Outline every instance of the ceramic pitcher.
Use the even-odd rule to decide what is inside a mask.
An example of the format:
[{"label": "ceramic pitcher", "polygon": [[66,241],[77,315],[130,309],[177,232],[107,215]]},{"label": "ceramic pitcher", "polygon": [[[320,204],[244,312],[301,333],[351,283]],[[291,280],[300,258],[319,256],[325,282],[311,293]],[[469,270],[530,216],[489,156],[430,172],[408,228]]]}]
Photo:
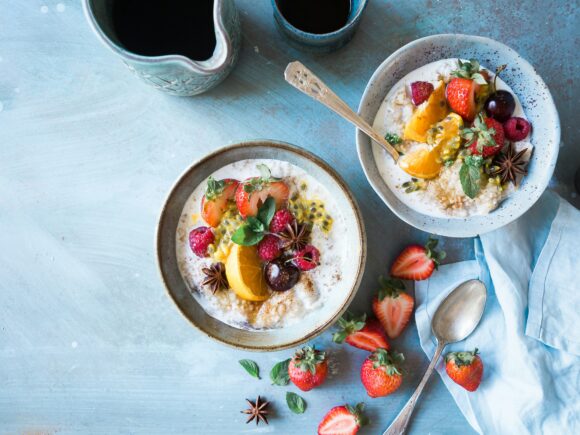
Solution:
[{"label": "ceramic pitcher", "polygon": [[241,41],[239,17],[233,0],[214,0],[213,15],[216,40],[215,49],[211,58],[203,61],[194,61],[182,55],[170,54],[159,56],[144,56],[126,50],[117,38],[113,29],[111,8],[114,0],[83,0],[85,14],[91,26],[101,41],[121,58],[130,70],[148,84],[158,89],[177,96],[190,96],[202,93],[216,86],[230,73],[234,66],[238,56]]}]

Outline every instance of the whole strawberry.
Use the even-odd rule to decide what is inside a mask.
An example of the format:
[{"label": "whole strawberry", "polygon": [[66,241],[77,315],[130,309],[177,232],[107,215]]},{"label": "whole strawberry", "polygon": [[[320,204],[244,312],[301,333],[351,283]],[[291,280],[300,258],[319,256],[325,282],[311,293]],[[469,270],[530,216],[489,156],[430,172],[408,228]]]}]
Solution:
[{"label": "whole strawberry", "polygon": [[498,153],[503,149],[505,141],[505,136],[503,126],[500,122],[492,118],[484,118],[480,113],[470,128],[463,129],[461,134],[463,138],[467,140],[466,147],[470,150],[472,155],[481,155],[485,158],[493,156]]},{"label": "whole strawberry", "polygon": [[325,352],[318,350],[313,346],[306,346],[297,351],[291,360],[288,367],[288,373],[291,381],[300,389],[304,391],[308,391],[322,384],[326,378],[328,369],[328,363],[326,357]]},{"label": "whole strawberry", "polygon": [[373,300],[372,305],[373,311],[389,337],[390,338],[395,338],[399,336],[405,328],[411,317],[414,306],[414,301],[413,297],[405,292],[405,286],[403,282],[397,279],[386,279],[382,277],[379,280],[381,287]]},{"label": "whole strawberry", "polygon": [[446,371],[448,375],[454,382],[471,392],[475,391],[480,385],[483,374],[483,363],[478,353],[478,348],[471,352],[467,351],[461,352],[450,352],[445,356],[446,366]]},{"label": "whole strawberry", "polygon": [[402,353],[390,352],[385,349],[378,349],[369,356],[364,362],[361,369],[361,380],[369,396],[373,398],[386,396],[391,394],[399,388],[402,382],[402,375],[399,366],[404,359]]},{"label": "whole strawberry", "polygon": [[368,420],[363,413],[364,409],[364,403],[361,402],[354,407],[347,405],[333,407],[324,417],[318,427],[318,435],[353,435],[357,433],[360,427],[368,424]]},{"label": "whole strawberry", "polygon": [[352,346],[358,348],[372,352],[380,348],[384,348],[388,350],[390,347],[385,333],[381,325],[377,319],[367,319],[365,314],[356,317],[351,315],[350,313],[346,313],[338,322],[340,330],[333,334],[333,341],[337,343],[341,343],[345,341]]}]

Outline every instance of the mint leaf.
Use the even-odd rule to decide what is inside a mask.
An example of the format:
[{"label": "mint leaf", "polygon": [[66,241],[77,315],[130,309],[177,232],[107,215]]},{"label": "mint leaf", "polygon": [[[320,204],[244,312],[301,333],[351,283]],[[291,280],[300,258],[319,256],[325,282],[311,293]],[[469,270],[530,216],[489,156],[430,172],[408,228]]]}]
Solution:
[{"label": "mint leaf", "polygon": [[266,230],[265,229],[264,225],[258,218],[251,216],[246,219],[246,223],[254,233],[262,233]]},{"label": "mint leaf", "polygon": [[224,191],[225,185],[226,184],[224,180],[217,180],[211,176],[207,179],[207,184],[205,194],[206,199],[211,201],[213,200]]},{"label": "mint leaf", "polygon": [[259,372],[259,368],[256,362],[246,359],[241,359],[243,360],[239,360],[239,364],[253,377],[260,379]]},{"label": "mint leaf", "polygon": [[276,206],[274,198],[269,196],[259,209],[257,217],[264,225],[267,229],[274,215]]},{"label": "mint leaf", "polygon": [[260,171],[260,178],[265,181],[269,180],[271,177],[271,172],[267,165],[263,164],[259,164],[256,166],[259,171]]},{"label": "mint leaf", "polygon": [[287,392],[286,397],[286,401],[288,406],[291,411],[297,414],[301,414],[305,412],[306,408],[306,403],[303,398],[295,393],[291,392]]},{"label": "mint leaf", "polygon": [[392,145],[396,145],[402,143],[402,141],[401,137],[394,133],[387,132],[385,135],[385,139]]},{"label": "mint leaf", "polygon": [[291,360],[292,359],[288,359],[277,363],[274,365],[270,372],[270,378],[272,382],[272,385],[284,386],[289,384],[290,378],[288,372],[288,367]]},{"label": "mint leaf", "polygon": [[264,235],[262,231],[255,232],[249,224],[242,224],[233,234],[231,238],[232,242],[244,246],[249,246],[256,245],[260,241],[261,241]]},{"label": "mint leaf", "polygon": [[463,190],[466,195],[472,199],[476,197],[480,190],[481,186],[481,179],[480,168],[473,165],[467,163],[467,158],[461,167],[459,173],[460,180]]}]

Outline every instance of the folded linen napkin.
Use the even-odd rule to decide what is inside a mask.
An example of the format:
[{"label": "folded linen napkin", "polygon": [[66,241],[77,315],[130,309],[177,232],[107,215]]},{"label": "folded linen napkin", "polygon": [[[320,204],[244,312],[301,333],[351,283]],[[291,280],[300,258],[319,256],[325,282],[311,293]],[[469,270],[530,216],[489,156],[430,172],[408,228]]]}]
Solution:
[{"label": "folded linen napkin", "polygon": [[459,407],[475,431],[486,434],[580,434],[580,212],[553,193],[547,191],[533,208],[514,223],[475,239],[476,259],[442,266],[429,280],[416,283],[415,292],[417,307],[415,317],[423,350],[430,359],[435,351],[435,341],[430,328],[432,316],[442,299],[459,284],[468,279],[479,278],[487,285],[488,297],[482,321],[473,334],[464,341],[449,346],[445,351],[479,349],[484,363],[484,379],[476,392],[469,393],[446,376],[443,359],[435,367]]}]

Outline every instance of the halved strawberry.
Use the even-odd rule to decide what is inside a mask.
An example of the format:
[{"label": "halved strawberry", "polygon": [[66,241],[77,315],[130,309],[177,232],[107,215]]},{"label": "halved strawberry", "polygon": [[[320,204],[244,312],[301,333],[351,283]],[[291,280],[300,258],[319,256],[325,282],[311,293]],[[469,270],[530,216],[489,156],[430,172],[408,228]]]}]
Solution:
[{"label": "halved strawberry", "polygon": [[229,201],[234,199],[235,193],[239,183],[239,180],[231,179],[216,180],[210,176],[208,182],[205,195],[203,196],[201,204],[201,214],[203,219],[212,227],[218,227],[224,212],[226,211]]},{"label": "halved strawberry", "polygon": [[360,427],[368,424],[368,419],[363,415],[364,407],[364,403],[361,402],[354,407],[348,405],[334,407],[325,415],[318,427],[318,435],[353,435],[357,433]]},{"label": "halved strawberry", "polygon": [[439,240],[430,237],[425,246],[415,245],[411,245],[404,249],[394,262],[391,268],[391,276],[397,278],[417,281],[429,278],[440,262],[447,254],[443,251],[439,252],[435,250]]},{"label": "halved strawberry", "polygon": [[263,164],[256,165],[261,173],[260,177],[252,177],[239,184],[235,196],[236,204],[240,213],[243,218],[250,216],[256,216],[259,208],[266,200],[270,196],[274,198],[277,209],[285,204],[289,196],[289,188],[286,183],[277,178],[272,177],[269,168]]},{"label": "halved strawberry", "polygon": [[395,338],[399,336],[410,320],[414,306],[414,301],[413,297],[404,292],[405,286],[403,282],[397,279],[386,279],[382,277],[379,280],[381,287],[372,304],[373,311],[385,330],[389,338]]},{"label": "halved strawberry", "polygon": [[476,99],[475,97],[480,85],[475,80],[464,78],[454,78],[447,84],[446,91],[446,96],[449,106],[453,111],[461,116],[466,120],[471,121],[475,118],[477,111]]},{"label": "halved strawberry", "polygon": [[376,319],[366,319],[366,314],[356,317],[352,316],[349,312],[337,322],[341,330],[333,334],[333,341],[339,343],[346,342],[352,346],[372,352],[379,348],[389,349],[390,347],[385,333],[381,326],[380,322]]}]

